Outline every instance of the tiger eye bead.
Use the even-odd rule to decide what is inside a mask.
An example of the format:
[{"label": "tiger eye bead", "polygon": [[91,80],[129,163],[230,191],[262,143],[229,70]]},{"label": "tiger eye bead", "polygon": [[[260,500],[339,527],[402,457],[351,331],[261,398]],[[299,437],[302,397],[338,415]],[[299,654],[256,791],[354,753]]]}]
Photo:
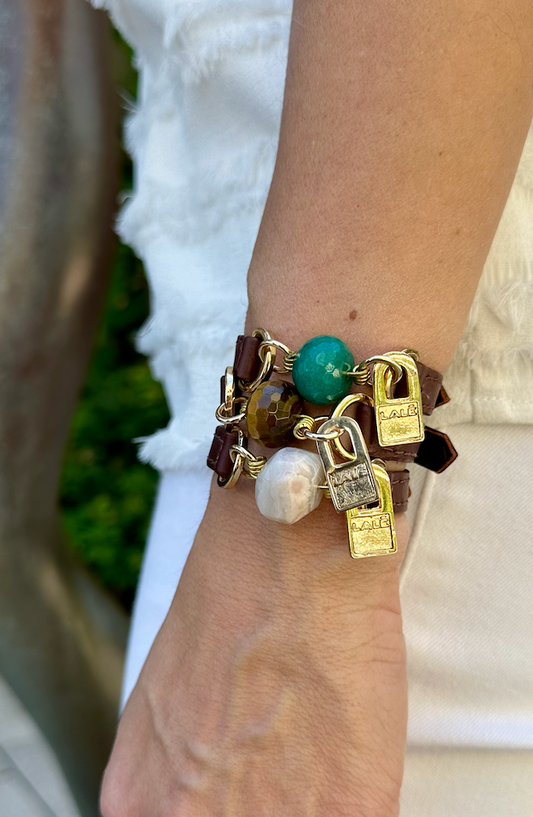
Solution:
[{"label": "tiger eye bead", "polygon": [[246,415],[248,431],[251,437],[265,447],[278,448],[294,440],[292,431],[304,406],[300,396],[292,384],[281,381],[269,380],[261,384],[251,395],[249,399]]}]

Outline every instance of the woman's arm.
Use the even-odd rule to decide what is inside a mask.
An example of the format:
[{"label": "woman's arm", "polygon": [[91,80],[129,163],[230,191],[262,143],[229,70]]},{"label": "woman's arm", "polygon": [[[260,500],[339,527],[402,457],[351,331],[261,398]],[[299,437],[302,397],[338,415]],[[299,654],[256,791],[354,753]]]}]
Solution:
[{"label": "woman's arm", "polygon": [[379,0],[371,3],[295,0],[283,116],[277,163],[249,274],[250,326],[264,325],[294,348],[314,334],[340,334],[360,358],[383,350],[415,346],[425,362],[441,371],[447,366],[457,343],[510,188],[533,112],[533,8],[530,0],[405,0],[401,3]]},{"label": "woman's arm", "polygon": [[[358,356],[414,345],[426,363],[442,370],[454,351],[510,187],[533,110],[533,8],[529,0],[442,0],[360,3],[296,0],[278,160],[249,275],[249,329],[261,324],[294,348],[316,333],[341,335]],[[124,713],[105,780],[102,800],[104,817],[268,817],[390,817],[398,814],[406,725],[406,679],[398,584],[400,557],[350,561],[344,519],[324,504],[292,528],[274,524],[257,514],[251,485],[244,480],[231,493],[214,489],[170,611]],[[401,550],[407,541],[405,519],[398,518]]]}]

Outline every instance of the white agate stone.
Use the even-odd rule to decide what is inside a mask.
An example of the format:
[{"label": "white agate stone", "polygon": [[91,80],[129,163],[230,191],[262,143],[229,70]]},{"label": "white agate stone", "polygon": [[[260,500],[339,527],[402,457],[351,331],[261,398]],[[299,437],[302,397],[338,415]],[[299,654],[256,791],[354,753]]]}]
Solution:
[{"label": "white agate stone", "polygon": [[289,524],[297,522],[317,507],[321,501],[323,493],[318,486],[324,483],[324,473],[322,463],[318,454],[290,447],[281,449],[270,458],[257,477],[255,489],[256,503],[262,515],[274,521]]}]

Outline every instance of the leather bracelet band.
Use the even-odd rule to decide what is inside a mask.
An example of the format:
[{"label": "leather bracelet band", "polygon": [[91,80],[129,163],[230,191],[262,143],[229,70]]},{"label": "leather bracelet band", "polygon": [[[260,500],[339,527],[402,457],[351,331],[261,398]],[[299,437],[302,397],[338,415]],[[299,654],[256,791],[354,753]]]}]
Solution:
[{"label": "leather bracelet band", "polygon": [[[425,426],[425,438],[423,442],[393,446],[381,447],[378,442],[374,411],[371,407],[361,404],[358,408],[356,419],[360,426],[370,454],[374,458],[379,458],[389,461],[409,463],[413,462],[436,473],[441,473],[458,457],[457,452],[447,434]],[[237,338],[233,370],[236,381],[252,382],[257,377],[261,366],[259,351],[262,338],[250,335],[241,335]],[[449,402],[450,398],[442,384],[442,374],[417,360],[416,365],[418,372],[422,402],[422,410],[425,415],[431,415],[434,409]],[[400,381],[395,390],[395,397],[405,397],[405,381]]]},{"label": "leather bracelet band", "polygon": [[216,427],[213,439],[209,453],[207,457],[207,466],[223,479],[226,479],[231,474],[233,467],[233,461],[230,454],[230,450],[232,446],[237,444],[238,437],[237,432],[230,429],[222,425]]},{"label": "leather bracelet band", "polygon": [[[214,438],[207,459],[207,466],[223,479],[227,479],[233,470],[233,461],[230,451],[232,447],[238,443],[238,433],[221,425],[216,428]],[[408,499],[410,494],[409,483],[409,470],[388,472],[391,484],[391,488],[394,511],[399,513],[407,511]],[[247,446],[247,441],[244,437],[243,445]]]},{"label": "leather bracelet band", "polygon": [[[250,335],[240,335],[237,340],[233,367],[227,367],[221,382],[221,402],[215,413],[219,422],[206,463],[217,475],[220,488],[234,488],[242,474],[255,480],[255,501],[261,514],[272,521],[292,525],[314,510],[326,495],[338,513],[345,513],[351,555],[354,559],[396,553],[397,549],[394,516],[407,510],[410,477],[408,469],[392,470],[395,462],[415,462],[440,474],[458,455],[446,434],[424,426],[422,415],[449,401],[440,373],[419,362],[417,352],[411,348],[377,354],[356,363],[349,348],[341,339],[327,335],[314,336],[295,352],[260,327]],[[248,449],[247,434],[266,449],[278,449],[269,459]],[[316,452],[294,446],[295,440],[316,442]],[[305,413],[305,404],[324,407],[325,415]],[[292,374],[292,382],[272,376],[273,372]],[[346,449],[342,437],[350,439]],[[366,386],[372,386],[371,397]]]},{"label": "leather bracelet band", "polygon": [[261,363],[259,356],[259,347],[261,343],[261,338],[247,335],[238,335],[236,342],[235,355],[233,367],[234,378],[238,381],[251,382],[257,377]]},{"label": "leather bracelet band", "polygon": [[409,471],[406,469],[401,471],[388,471],[388,475],[390,480],[394,511],[398,513],[407,512],[408,500],[411,492],[409,486],[410,476]]},{"label": "leather bracelet band", "polygon": [[[237,337],[233,370],[236,381],[253,382],[258,375],[261,365],[261,360],[259,356],[259,347],[262,341],[260,337],[245,335],[241,335]],[[430,415],[435,408],[448,402],[450,398],[442,385],[443,375],[417,360],[416,364],[418,371],[422,401],[423,414]],[[403,396],[401,389],[403,383],[399,383],[395,393],[399,396]]]},{"label": "leather bracelet band", "polygon": [[387,447],[381,447],[378,442],[374,411],[371,407],[364,404],[359,404],[355,417],[360,426],[370,454],[374,458],[379,458],[393,462],[415,463],[435,473],[441,473],[454,462],[458,455],[456,450],[448,435],[444,432],[425,426],[425,438],[421,443],[417,443]]},{"label": "leather bracelet band", "polygon": [[450,399],[442,384],[443,377],[441,373],[427,366],[419,361],[416,364],[418,370],[422,401],[423,414],[430,415],[434,409],[450,401]]}]

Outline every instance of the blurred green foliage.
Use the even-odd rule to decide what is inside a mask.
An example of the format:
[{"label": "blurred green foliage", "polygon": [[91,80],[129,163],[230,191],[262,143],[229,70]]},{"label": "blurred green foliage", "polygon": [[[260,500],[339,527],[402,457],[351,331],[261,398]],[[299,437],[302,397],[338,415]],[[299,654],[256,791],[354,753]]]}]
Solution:
[{"label": "blurred green foliage", "polygon": [[[148,290],[141,263],[127,246],[119,244],[116,251],[111,283],[87,381],[74,417],[65,459],[61,487],[61,504],[64,523],[71,543],[86,564],[115,595],[126,608],[131,607],[139,570],[158,477],[155,471],[137,460],[133,439],[151,434],[168,423],[168,413],[161,386],[152,379],[146,360],[135,351],[132,339],[149,313]],[[113,69],[124,111],[131,106],[136,94],[136,76],[129,47],[113,31]],[[123,151],[121,161],[121,186],[123,190],[131,187],[131,162]]]}]

